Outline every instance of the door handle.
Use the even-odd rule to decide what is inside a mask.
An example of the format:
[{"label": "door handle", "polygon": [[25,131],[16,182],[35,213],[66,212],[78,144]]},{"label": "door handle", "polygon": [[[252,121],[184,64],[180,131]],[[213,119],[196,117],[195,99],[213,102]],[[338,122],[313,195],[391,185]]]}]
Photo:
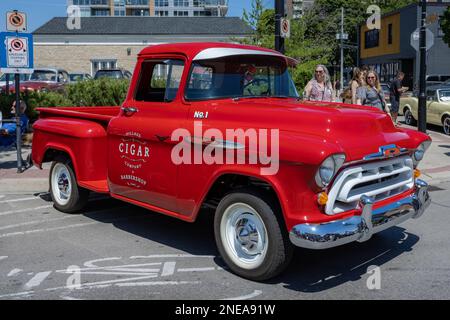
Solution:
[{"label": "door handle", "polygon": [[156,134],[155,136],[158,140],[160,142],[165,142],[168,138],[169,140],[169,136],[163,136]]},{"label": "door handle", "polygon": [[135,113],[138,112],[138,109],[134,107],[122,107],[121,109],[125,115],[130,115]]}]

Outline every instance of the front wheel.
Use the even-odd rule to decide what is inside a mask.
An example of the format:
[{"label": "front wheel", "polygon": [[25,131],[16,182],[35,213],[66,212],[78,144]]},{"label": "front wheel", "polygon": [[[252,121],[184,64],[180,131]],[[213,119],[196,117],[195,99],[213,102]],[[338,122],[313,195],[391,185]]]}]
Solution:
[{"label": "front wheel", "polygon": [[53,161],[50,171],[50,191],[54,206],[58,210],[67,213],[73,213],[82,209],[87,203],[89,195],[89,190],[82,188],[78,186],[74,172],[71,165],[70,161],[64,158],[60,158]]},{"label": "front wheel", "polygon": [[450,135],[450,116],[447,116],[443,118],[443,126],[444,132],[446,135]]},{"label": "front wheel", "polygon": [[222,199],[217,208],[214,223],[216,243],[220,254],[232,271],[238,275],[251,280],[262,281],[274,277],[283,271],[292,257],[293,247],[279,217],[280,212],[274,202],[253,190],[230,193]]},{"label": "front wheel", "polygon": [[410,109],[406,109],[404,113],[405,121],[406,124],[412,126],[413,126],[417,123],[416,122]]}]

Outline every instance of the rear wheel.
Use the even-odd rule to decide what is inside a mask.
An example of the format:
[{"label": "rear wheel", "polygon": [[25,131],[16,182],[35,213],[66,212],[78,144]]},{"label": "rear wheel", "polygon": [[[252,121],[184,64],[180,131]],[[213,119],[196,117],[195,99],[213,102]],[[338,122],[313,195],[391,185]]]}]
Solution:
[{"label": "rear wheel", "polygon": [[259,281],[266,280],[280,274],[288,264],[292,256],[293,246],[290,242],[278,209],[274,201],[269,201],[267,197],[253,190],[242,190],[244,191],[230,193],[222,199],[217,208],[214,223],[216,243],[221,256],[233,272],[248,279]]},{"label": "rear wheel", "polygon": [[445,116],[442,121],[443,125],[444,132],[446,135],[450,135],[450,116]]},{"label": "rear wheel", "polygon": [[414,118],[412,113],[410,109],[405,109],[404,111],[405,123],[408,125],[414,126],[416,124],[416,120]]},{"label": "rear wheel", "polygon": [[89,190],[82,188],[78,186],[74,172],[71,165],[71,161],[65,158],[57,158],[52,164],[50,172],[50,191],[52,199],[54,203],[54,207],[60,211],[67,213],[73,213],[82,209],[87,203],[89,195]]}]

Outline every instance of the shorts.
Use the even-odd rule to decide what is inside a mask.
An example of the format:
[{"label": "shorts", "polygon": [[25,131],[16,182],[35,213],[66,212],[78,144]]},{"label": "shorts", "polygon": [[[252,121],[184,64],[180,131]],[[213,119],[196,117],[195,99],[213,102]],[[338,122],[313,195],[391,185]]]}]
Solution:
[{"label": "shorts", "polygon": [[390,101],[391,105],[390,109],[391,113],[398,113],[400,104],[398,99],[396,97],[390,96]]}]

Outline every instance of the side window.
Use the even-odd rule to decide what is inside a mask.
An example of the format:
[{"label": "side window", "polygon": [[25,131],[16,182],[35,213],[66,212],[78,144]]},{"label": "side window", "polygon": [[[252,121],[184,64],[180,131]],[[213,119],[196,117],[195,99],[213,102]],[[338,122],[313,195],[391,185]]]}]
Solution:
[{"label": "side window", "polygon": [[156,102],[170,102],[174,100],[177,94],[180,84],[184,68],[184,61],[171,59],[169,60],[151,60],[142,62],[140,78],[135,98],[139,101]]}]

